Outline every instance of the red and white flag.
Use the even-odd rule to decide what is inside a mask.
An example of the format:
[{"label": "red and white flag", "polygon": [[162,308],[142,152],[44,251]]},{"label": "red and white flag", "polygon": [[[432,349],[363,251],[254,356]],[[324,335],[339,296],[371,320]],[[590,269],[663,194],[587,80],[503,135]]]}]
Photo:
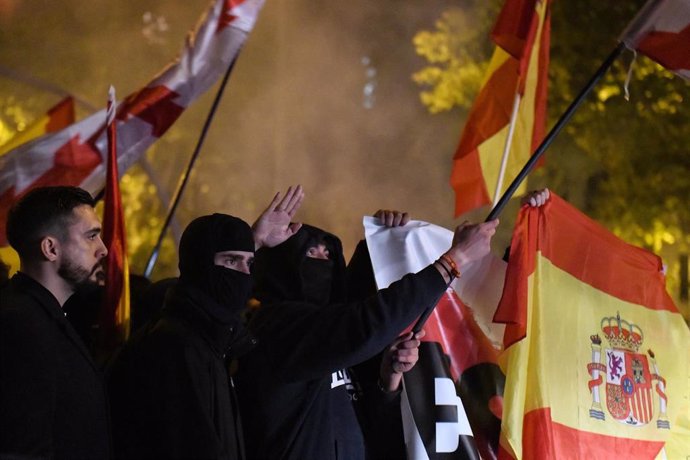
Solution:
[{"label": "red and white flag", "polygon": [[[214,0],[196,28],[188,36],[182,54],[166,67],[143,88],[127,97],[120,103],[117,113],[118,146],[118,169],[124,173],[159,138],[164,134],[186,108],[218,80],[237,56],[256,20],[265,0]],[[10,205],[30,190],[39,186],[58,185],[80,186],[95,195],[104,187],[107,155],[106,116],[104,109],[56,133],[43,136],[0,156],[0,202]],[[0,222],[5,222],[7,209],[0,208]],[[0,238],[0,245],[4,245],[4,231]]]},{"label": "red and white flag", "polygon": [[629,48],[640,52],[685,79],[690,79],[690,0],[649,0],[624,32],[621,41]]}]

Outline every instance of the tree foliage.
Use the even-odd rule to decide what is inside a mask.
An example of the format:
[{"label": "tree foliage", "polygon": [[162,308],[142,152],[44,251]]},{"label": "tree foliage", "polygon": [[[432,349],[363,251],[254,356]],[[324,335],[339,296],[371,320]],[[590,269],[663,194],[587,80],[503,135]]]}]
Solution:
[{"label": "tree foliage", "polygon": [[[575,203],[586,213],[629,242],[646,247],[663,256],[669,265],[669,286],[673,293],[678,284],[678,255],[690,252],[690,173],[690,112],[686,109],[690,96],[690,84],[643,56],[638,56],[630,67],[633,53],[625,52],[615,63],[584,102],[561,135],[557,145],[571,155],[581,154],[591,166],[582,170],[568,170],[568,162],[550,151],[545,168],[534,174],[558,193],[576,187],[584,188],[582,203]],[[549,75],[549,127],[555,122],[616,45],[618,37],[644,2],[600,2],[593,0],[583,0],[576,2],[552,2],[552,42]],[[441,16],[434,31],[420,31],[413,41],[418,53],[427,59],[428,65],[413,76],[414,80],[425,86],[421,94],[422,101],[431,113],[457,108],[466,109],[472,104],[469,87],[476,93],[480,80],[475,74],[486,65],[490,54],[472,41],[487,42],[498,2],[473,4],[484,12],[479,14],[462,11],[448,11]],[[466,32],[464,25],[469,20],[486,20],[481,24],[474,24],[475,35]],[[630,99],[626,100],[624,87],[629,72]]]}]

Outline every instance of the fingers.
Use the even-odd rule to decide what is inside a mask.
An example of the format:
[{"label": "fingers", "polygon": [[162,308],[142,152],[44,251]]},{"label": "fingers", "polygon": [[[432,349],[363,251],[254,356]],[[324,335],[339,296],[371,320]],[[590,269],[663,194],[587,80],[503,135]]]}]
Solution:
[{"label": "fingers", "polygon": [[532,207],[538,207],[542,206],[547,202],[550,197],[550,192],[548,188],[545,188],[540,190],[530,192],[526,196],[521,199],[521,206],[526,204]]},{"label": "fingers", "polygon": [[287,200],[287,205],[286,203],[285,211],[292,217],[296,212],[299,208],[301,204],[304,197],[304,193],[301,185],[298,185],[289,199],[287,194],[283,201]]},{"label": "fingers", "polygon": [[277,192],[274,196],[272,200],[266,209],[266,212],[270,212],[274,210],[278,204],[280,200],[280,192]]},{"label": "fingers", "polygon": [[288,232],[290,236],[291,236],[297,233],[302,226],[302,223],[297,222],[295,223],[291,223],[288,227]]},{"label": "fingers", "polygon": [[385,210],[380,209],[373,215],[381,221],[381,224],[387,227],[393,227],[402,226],[408,223],[410,219],[409,213],[395,210]]}]

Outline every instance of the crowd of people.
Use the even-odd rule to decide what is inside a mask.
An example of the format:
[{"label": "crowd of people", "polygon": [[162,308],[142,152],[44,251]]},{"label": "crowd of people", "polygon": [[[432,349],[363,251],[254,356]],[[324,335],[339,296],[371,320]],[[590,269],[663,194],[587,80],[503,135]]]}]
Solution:
[{"label": "crowd of people", "polygon": [[[7,240],[20,256],[20,270],[0,287],[0,459],[43,458],[68,459],[332,459],[405,458],[399,407],[402,375],[417,363],[419,342],[424,333],[402,332],[439,298],[456,276],[469,264],[487,254],[499,221],[457,226],[451,247],[437,260],[416,274],[409,274],[385,289],[376,290],[365,242],[361,242],[350,263],[346,263],[339,237],[312,226],[292,221],[305,196],[299,185],[276,196],[252,226],[233,215],[217,214],[198,217],[186,227],[179,244],[179,278],[148,286],[159,294],[149,297],[147,322],[103,365],[66,312],[74,294],[93,301],[87,307],[94,312],[100,307],[91,292],[103,283],[107,250],[100,237],[101,226],[90,194],[76,187],[46,187],[31,191],[12,207],[7,220]],[[381,210],[375,214],[385,226],[405,225],[409,218],[405,213]],[[544,193],[533,196],[531,205],[544,204]],[[258,307],[246,308],[251,298],[258,300]]]}]

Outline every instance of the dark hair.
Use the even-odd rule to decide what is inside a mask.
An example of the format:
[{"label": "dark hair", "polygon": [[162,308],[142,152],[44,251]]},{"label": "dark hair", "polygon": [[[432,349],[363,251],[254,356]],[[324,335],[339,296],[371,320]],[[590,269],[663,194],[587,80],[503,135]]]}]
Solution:
[{"label": "dark hair", "polygon": [[63,240],[67,237],[66,231],[71,222],[73,208],[83,205],[94,207],[95,202],[89,193],[81,188],[69,186],[56,186],[54,187],[43,187],[32,190],[17,202],[9,211],[6,228],[7,239],[11,246],[15,249],[22,259],[32,259],[38,252],[37,243],[50,233]]}]

